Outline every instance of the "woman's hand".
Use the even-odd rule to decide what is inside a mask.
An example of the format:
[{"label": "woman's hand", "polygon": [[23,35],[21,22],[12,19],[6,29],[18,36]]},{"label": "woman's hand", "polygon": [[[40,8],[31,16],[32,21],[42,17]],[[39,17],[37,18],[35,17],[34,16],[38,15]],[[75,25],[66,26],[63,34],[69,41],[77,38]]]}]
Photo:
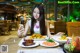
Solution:
[{"label": "woman's hand", "polygon": [[59,32],[55,35],[59,35],[60,36],[66,34],[63,32]]},{"label": "woman's hand", "polygon": [[24,32],[24,26],[21,24],[19,24],[18,35],[20,37],[22,37]]}]

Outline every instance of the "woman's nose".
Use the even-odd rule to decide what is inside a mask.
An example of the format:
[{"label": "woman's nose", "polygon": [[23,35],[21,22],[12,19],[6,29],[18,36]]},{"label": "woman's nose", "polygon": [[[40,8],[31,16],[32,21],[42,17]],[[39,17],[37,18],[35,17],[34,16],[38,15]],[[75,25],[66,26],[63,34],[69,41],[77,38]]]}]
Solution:
[{"label": "woman's nose", "polygon": [[37,13],[36,16],[37,18]]}]

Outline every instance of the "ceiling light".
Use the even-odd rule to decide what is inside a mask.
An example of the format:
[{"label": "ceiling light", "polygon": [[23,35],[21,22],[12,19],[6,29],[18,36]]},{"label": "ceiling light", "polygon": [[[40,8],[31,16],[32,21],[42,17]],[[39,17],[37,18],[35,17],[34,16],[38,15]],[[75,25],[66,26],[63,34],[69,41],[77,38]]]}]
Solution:
[{"label": "ceiling light", "polygon": [[11,0],[14,1],[16,0]]}]

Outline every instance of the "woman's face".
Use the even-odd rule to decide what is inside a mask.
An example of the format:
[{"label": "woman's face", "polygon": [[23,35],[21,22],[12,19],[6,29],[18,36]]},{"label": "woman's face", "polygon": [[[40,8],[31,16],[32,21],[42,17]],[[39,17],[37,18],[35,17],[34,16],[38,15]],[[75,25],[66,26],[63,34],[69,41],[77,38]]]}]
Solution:
[{"label": "woman's face", "polygon": [[33,12],[33,15],[35,19],[38,19],[40,15],[40,12],[38,8],[36,7]]}]

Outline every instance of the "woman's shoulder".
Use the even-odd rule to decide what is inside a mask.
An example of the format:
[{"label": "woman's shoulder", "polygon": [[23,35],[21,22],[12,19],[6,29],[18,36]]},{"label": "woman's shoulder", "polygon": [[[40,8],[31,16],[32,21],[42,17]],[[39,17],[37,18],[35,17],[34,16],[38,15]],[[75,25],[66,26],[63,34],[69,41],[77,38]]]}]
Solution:
[{"label": "woman's shoulder", "polygon": [[27,23],[31,23],[31,20],[27,20]]}]

